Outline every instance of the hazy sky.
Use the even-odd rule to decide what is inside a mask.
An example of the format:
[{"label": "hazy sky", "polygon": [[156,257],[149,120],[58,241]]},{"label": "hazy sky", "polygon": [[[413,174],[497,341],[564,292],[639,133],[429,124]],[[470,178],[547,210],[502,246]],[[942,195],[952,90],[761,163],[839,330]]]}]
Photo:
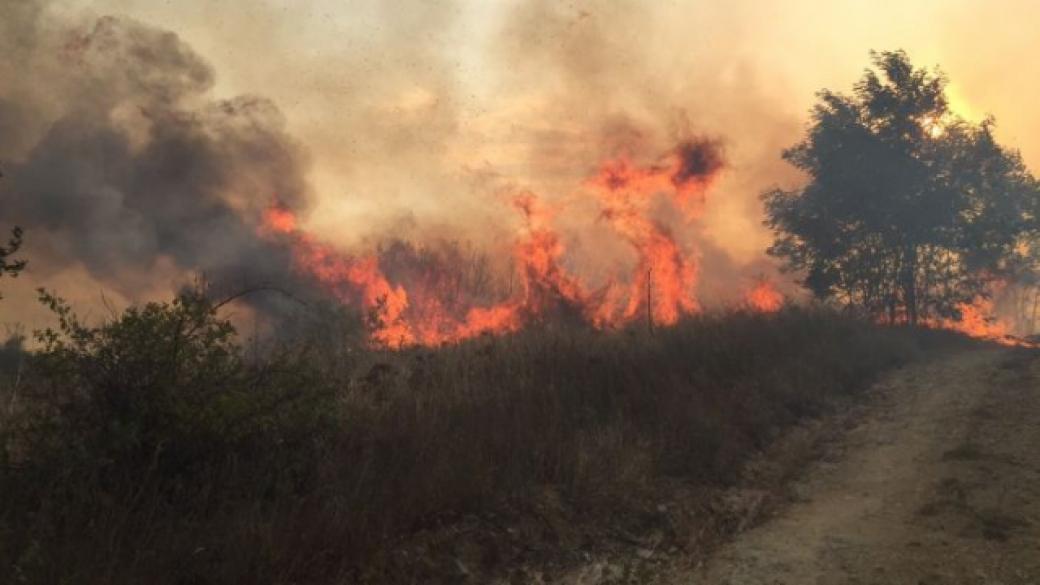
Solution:
[{"label": "hazy sky", "polygon": [[994,114],[1002,141],[1020,149],[1031,168],[1040,168],[1039,116],[1034,92],[1040,82],[1039,38],[1040,4],[1028,1],[908,0],[895,1],[765,0],[690,0],[573,2],[502,0],[177,0],[60,0],[51,9],[81,18],[106,14],[123,15],[176,33],[213,66],[216,75],[215,98],[254,93],[272,98],[286,117],[290,133],[310,154],[309,178],[315,200],[306,225],[326,237],[349,246],[384,233],[453,233],[489,245],[501,239],[494,226],[508,226],[513,216],[496,198],[496,188],[508,183],[564,200],[602,157],[635,149],[656,157],[684,134],[703,134],[723,139],[730,164],[725,177],[712,194],[697,237],[738,266],[760,263],[770,236],[763,230],[757,195],[772,186],[796,184],[799,178],[779,160],[780,149],[798,140],[818,89],[848,90],[869,63],[868,50],[905,49],[917,65],[940,66],[950,79],[954,109],[971,120]]},{"label": "hazy sky", "polygon": [[[939,66],[950,75],[956,108],[969,117],[996,114],[1004,140],[1019,147],[1034,168],[1040,159],[1033,137],[1039,115],[1031,90],[1040,74],[1035,24],[1040,18],[1040,5],[1024,0],[989,2],[960,0],[842,1],[792,0],[782,1],[530,2],[475,0],[421,2],[316,0],[199,1],[104,0],[80,3],[95,12],[123,14],[176,31],[216,67],[219,93],[261,93],[277,100],[295,133],[315,155],[313,173],[325,213],[314,220],[321,228],[402,202],[423,209],[439,196],[421,176],[418,183],[377,177],[381,169],[361,169],[358,160],[383,145],[358,144],[380,128],[354,132],[359,118],[396,110],[398,119],[411,116],[419,139],[435,136],[430,156],[451,156],[459,168],[441,160],[444,173],[487,161],[506,172],[519,164],[510,160],[510,140],[524,140],[505,126],[531,124],[566,82],[523,71],[539,64],[544,44],[558,43],[566,50],[583,50],[568,45],[594,27],[604,62],[588,66],[608,79],[617,68],[619,81],[650,79],[661,91],[660,112],[688,108],[693,129],[706,128],[724,135],[734,151],[747,149],[781,125],[783,145],[794,141],[818,88],[847,89],[866,65],[868,50],[904,48],[918,64]],[[502,48],[510,35],[546,35],[530,42],[536,49]],[[742,124],[730,131],[714,120],[747,116],[771,128]],[[537,17],[541,11],[562,22],[519,23],[535,32],[517,31],[518,20]],[[388,182],[394,193],[365,192],[369,182]],[[730,95],[741,90],[757,93],[742,100],[712,99],[712,94]],[[597,100],[594,91],[581,97]],[[613,88],[620,95],[631,89]]]}]

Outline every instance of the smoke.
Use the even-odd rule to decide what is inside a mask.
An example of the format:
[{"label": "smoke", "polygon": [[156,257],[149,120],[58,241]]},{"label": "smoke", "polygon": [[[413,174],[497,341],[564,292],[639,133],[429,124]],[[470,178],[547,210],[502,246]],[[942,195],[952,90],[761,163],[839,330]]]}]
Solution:
[{"label": "smoke", "polygon": [[[799,179],[779,158],[780,151],[799,135],[799,115],[779,100],[782,90],[741,51],[747,39],[733,23],[713,9],[661,6],[631,1],[566,4],[542,0],[516,3],[502,19],[501,33],[493,45],[493,57],[498,66],[498,97],[508,115],[509,139],[499,141],[516,145],[504,160],[525,162],[510,165],[533,189],[551,199],[572,199],[574,188],[605,160],[627,159],[637,165],[655,164],[658,156],[679,146],[680,167],[674,180],[711,178],[711,189],[692,184],[697,201],[676,201],[688,221],[683,221],[666,206],[656,206],[655,221],[699,264],[698,295],[716,304],[737,298],[763,274],[776,277],[777,267],[763,256],[770,236],[760,224],[762,212],[757,195],[768,186]],[[640,263],[640,254],[619,247],[609,221],[593,225],[588,219],[588,210],[579,204],[560,214],[561,229],[570,235],[571,265],[596,274],[611,274],[618,263]],[[731,39],[716,40],[718,27],[732,27]],[[707,252],[710,262],[698,262]]]},{"label": "smoke", "polygon": [[[0,161],[5,217],[28,228],[33,279],[113,288],[128,300],[164,290],[198,270],[214,280],[247,284],[284,280],[299,260],[285,240],[258,235],[265,213],[274,207],[292,212],[301,226],[331,245],[366,258],[381,240],[404,238],[420,246],[446,238],[473,242],[499,264],[517,263],[515,243],[532,229],[511,205],[516,192],[530,191],[554,211],[551,223],[535,231],[552,232],[553,262],[562,282],[574,278],[593,296],[612,282],[633,300],[651,294],[685,311],[704,304],[696,299],[737,299],[758,274],[775,271],[761,256],[767,237],[759,225],[758,191],[790,173],[782,170],[776,155],[797,131],[797,117],[776,107],[759,71],[721,49],[707,49],[697,60],[671,43],[677,33],[662,24],[662,13],[639,2],[584,3],[576,6],[537,0],[507,4],[474,20],[461,2],[355,3],[348,10],[352,24],[335,39],[344,52],[304,50],[303,37],[320,49],[333,41],[312,36],[304,26],[318,2],[287,14],[273,2],[261,2],[248,14],[202,0],[214,14],[170,32],[128,17],[78,17],[40,2],[21,2],[2,25],[4,87],[0,88]],[[652,194],[640,188],[632,201],[604,200],[605,191],[589,183],[605,161],[624,161],[650,178]],[[623,282],[661,262],[697,292],[671,291],[661,282]],[[166,23],[193,12],[141,3],[137,12]],[[387,257],[382,268],[390,286],[419,279]],[[218,57],[220,76],[184,39]],[[214,21],[219,42],[199,34]],[[132,0],[106,3],[134,13]],[[631,299],[619,312],[636,312],[638,303]],[[639,216],[637,222],[618,220],[626,214]]]},{"label": "smoke", "polygon": [[[275,205],[265,214],[264,233],[293,247],[295,269],[318,280],[333,294],[367,314],[371,341],[380,346],[429,345],[458,341],[484,333],[512,331],[533,321],[578,322],[605,328],[624,326],[638,320],[669,325],[701,309],[695,291],[699,275],[697,254],[677,241],[669,224],[652,213],[656,202],[687,221],[698,216],[710,188],[724,165],[718,142],[692,138],[651,164],[640,164],[624,156],[603,163],[595,175],[587,179],[584,191],[601,207],[598,215],[610,225],[618,239],[627,242],[639,261],[623,276],[612,278],[598,290],[562,264],[567,249],[554,224],[555,209],[530,192],[515,193],[511,201],[526,223],[513,242],[513,261],[522,286],[514,295],[512,290],[500,300],[481,293],[480,283],[490,281],[462,268],[461,255],[432,254],[433,262],[425,261],[414,247],[397,247],[403,254],[353,255],[342,252],[302,230],[291,211]],[[780,302],[778,294],[750,307],[776,310]],[[387,278],[391,272],[412,273],[412,278]]]},{"label": "smoke", "polygon": [[40,278],[74,267],[85,270],[91,278],[132,298],[139,283],[162,273],[181,279],[189,272],[201,272],[218,285],[252,285],[284,281],[289,265],[289,250],[256,236],[261,214],[273,202],[300,211],[308,207],[307,156],[285,131],[285,121],[273,102],[255,95],[216,100],[211,94],[215,78],[214,69],[175,34],[128,19],[112,17],[75,21],[53,15],[43,3],[15,2],[0,25],[0,48],[7,57],[0,68],[0,162],[5,176],[0,182],[5,222],[15,222],[28,230],[33,273]]}]

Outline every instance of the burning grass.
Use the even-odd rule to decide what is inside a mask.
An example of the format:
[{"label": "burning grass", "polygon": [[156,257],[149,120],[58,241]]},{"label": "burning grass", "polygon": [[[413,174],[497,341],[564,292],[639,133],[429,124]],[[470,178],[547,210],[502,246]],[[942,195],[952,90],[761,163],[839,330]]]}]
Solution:
[{"label": "burning grass", "polygon": [[[458,546],[472,547],[480,575],[491,575],[533,555],[521,551],[598,547],[625,510],[640,509],[642,495],[662,485],[725,486],[736,479],[743,462],[769,445],[782,429],[825,410],[832,399],[864,388],[878,373],[915,357],[939,333],[869,325],[827,312],[788,307],[768,314],[746,311],[690,316],[651,335],[643,327],[605,333],[586,326],[540,323],[510,335],[480,338],[444,348],[391,351],[323,342],[305,343],[248,359],[205,301],[189,299],[132,312],[101,328],[74,329],[29,361],[29,373],[9,382],[0,471],[0,567],[13,582],[140,583],[329,583],[458,582]],[[502,528],[494,539],[451,536],[473,519]],[[437,534],[442,547],[409,557],[409,544]],[[636,521],[625,531],[646,529]]]},{"label": "burning grass", "polygon": [[[577,192],[598,204],[600,219],[635,252],[635,265],[614,267],[628,276],[612,280],[595,290],[579,276],[564,268],[565,244],[553,221],[559,205],[551,205],[530,191],[519,191],[510,198],[513,206],[523,217],[523,226],[513,241],[513,264],[522,284],[516,294],[496,299],[467,298],[464,303],[423,281],[392,285],[376,254],[355,256],[339,251],[300,228],[295,214],[277,204],[265,212],[259,234],[288,246],[293,252],[296,272],[316,280],[347,305],[364,307],[370,316],[370,340],[375,345],[385,347],[433,346],[472,338],[483,333],[511,332],[530,322],[553,316],[561,307],[596,328],[619,328],[641,319],[668,326],[702,309],[694,293],[699,277],[698,252],[675,237],[673,230],[692,230],[691,222],[702,214],[708,191],[725,166],[719,142],[696,137],[685,141],[655,161],[639,163],[626,155],[604,162]],[[677,218],[672,226],[651,212],[657,202],[664,202]]]}]

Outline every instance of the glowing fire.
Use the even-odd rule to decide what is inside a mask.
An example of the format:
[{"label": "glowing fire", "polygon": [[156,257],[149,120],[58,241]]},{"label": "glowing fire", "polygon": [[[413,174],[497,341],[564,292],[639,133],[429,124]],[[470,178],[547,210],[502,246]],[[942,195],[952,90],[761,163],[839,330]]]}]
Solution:
[{"label": "glowing fire", "polygon": [[628,286],[627,299],[622,303],[616,290],[609,291],[609,301],[595,310],[597,322],[614,324],[632,320],[645,313],[650,321],[666,324],[675,323],[682,315],[698,312],[699,306],[694,291],[698,276],[698,267],[695,254],[681,248],[667,227],[651,218],[649,211],[655,195],[664,194],[690,220],[701,215],[706,193],[723,165],[718,144],[702,140],[682,143],[660,163],[644,166],[637,165],[626,156],[606,162],[587,183],[601,205],[601,215],[636,252],[639,260]]},{"label": "glowing fire", "polygon": [[289,236],[293,241],[294,258],[299,267],[327,286],[332,293],[346,303],[359,302],[366,310],[372,326],[372,337],[376,342],[387,345],[401,345],[415,343],[419,341],[409,327],[401,319],[408,306],[408,297],[404,288],[392,286],[380,271],[376,257],[370,256],[355,258],[343,254],[328,245],[315,241],[311,236],[298,230],[295,217],[290,211],[279,208],[271,208],[264,214],[263,223],[266,232]]},{"label": "glowing fire", "polygon": [[746,293],[745,298],[745,305],[752,310],[760,312],[774,312],[778,311],[782,308],[784,301],[784,297],[775,287],[771,281],[761,278],[753,288]]},{"label": "glowing fire", "polygon": [[960,319],[932,319],[925,322],[926,326],[951,330],[979,339],[987,340],[1006,345],[1025,345],[1026,342],[1011,335],[1012,327],[1005,321],[995,316],[994,304],[991,299],[979,297],[970,302],[957,304],[956,309],[960,315]]},{"label": "glowing fire", "polygon": [[976,298],[971,301],[957,304],[955,308],[959,314],[959,318],[955,319],[950,318],[928,319],[922,323],[927,327],[940,328],[955,331],[971,337],[1010,346],[1035,347],[1036,344],[1013,335],[1013,326],[1006,320],[998,316],[993,299],[999,297],[1010,283],[996,278],[989,284],[987,294]]},{"label": "glowing fire", "polygon": [[957,306],[961,316],[960,321],[946,322],[947,327],[967,334],[974,337],[998,340],[1002,340],[1010,335],[1010,327],[1000,319],[990,317],[993,313],[993,304],[991,300],[980,298],[971,303],[963,303]]},{"label": "glowing fire", "polygon": [[276,207],[273,207],[266,210],[263,220],[263,225],[272,232],[286,234],[296,231],[296,218],[294,214],[287,210]]},{"label": "glowing fire", "polygon": [[494,304],[450,310],[438,291],[411,282],[407,288],[387,278],[376,255],[355,256],[341,252],[300,230],[295,214],[276,205],[265,213],[261,230],[265,236],[283,238],[291,245],[297,270],[310,275],[343,302],[364,310],[373,343],[382,346],[431,345],[462,340],[488,332],[514,331],[533,318],[566,311],[598,327],[614,327],[645,318],[653,324],[669,324],[700,309],[695,295],[698,273],[696,250],[686,249],[673,237],[669,227],[651,216],[651,207],[659,196],[676,208],[683,223],[700,216],[707,191],[723,166],[719,145],[706,139],[685,142],[654,163],[640,165],[627,156],[605,162],[586,182],[583,192],[599,204],[601,217],[636,253],[638,260],[627,278],[610,282],[594,291],[564,268],[565,243],[553,226],[555,210],[532,192],[518,192],[511,201],[525,220],[513,246],[515,266],[522,285],[513,297]]},{"label": "glowing fire", "polygon": [[523,298],[520,304],[532,312],[542,312],[555,303],[564,303],[583,308],[587,303],[587,296],[579,282],[567,273],[560,263],[566,249],[559,236],[551,227],[552,212],[534,193],[524,192],[513,197],[513,206],[524,215],[526,234],[514,244],[514,254],[523,281]]},{"label": "glowing fire", "polygon": [[[291,247],[297,270],[310,276],[341,301],[363,311],[372,344],[387,347],[451,343],[488,333],[512,332],[534,319],[569,314],[600,328],[613,328],[645,319],[650,325],[668,325],[701,309],[695,291],[699,276],[698,251],[686,248],[674,237],[671,228],[652,214],[662,201],[674,208],[684,229],[703,212],[706,194],[723,165],[717,144],[706,141],[686,142],[652,164],[639,164],[626,155],[603,163],[585,182],[582,192],[598,205],[600,219],[635,252],[636,260],[626,278],[614,279],[595,290],[565,268],[566,245],[553,224],[558,209],[529,191],[517,192],[510,201],[524,220],[513,244],[513,256],[520,287],[511,297],[497,302],[478,303],[450,296],[434,281],[408,281],[408,287],[388,279],[377,254],[351,255],[317,240],[300,228],[295,214],[277,205],[267,210],[262,219],[261,234],[285,240]],[[931,319],[924,325],[955,330],[976,337],[1007,344],[1025,343],[1010,336],[1011,327],[993,316],[993,302],[983,298],[959,306],[960,319]],[[780,310],[785,299],[770,280],[762,278],[743,297],[743,307],[762,313]]]}]

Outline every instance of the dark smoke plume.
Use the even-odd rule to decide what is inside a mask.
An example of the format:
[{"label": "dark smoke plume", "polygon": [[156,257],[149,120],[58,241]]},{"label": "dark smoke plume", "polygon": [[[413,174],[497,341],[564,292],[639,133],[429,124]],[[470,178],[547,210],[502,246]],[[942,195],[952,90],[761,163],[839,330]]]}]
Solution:
[{"label": "dark smoke plume", "polygon": [[105,17],[86,23],[71,23],[50,14],[45,6],[35,2],[15,2],[0,22],[0,46],[6,61],[0,68],[0,162],[5,176],[0,182],[4,224],[21,224],[35,243],[33,265],[36,271],[57,271],[79,261],[95,279],[118,289],[124,276],[148,274],[162,261],[183,275],[201,271],[214,283],[242,286],[283,282],[289,273],[290,261],[287,250],[256,235],[262,211],[274,202],[295,211],[307,206],[306,156],[284,131],[283,117],[271,101],[253,96],[218,99],[210,97],[215,78],[211,67],[175,34],[125,19]]},{"label": "dark smoke plume", "polygon": [[672,181],[677,185],[688,183],[702,183],[711,178],[726,165],[721,144],[717,140],[707,139],[694,139],[683,142],[677,149],[676,153],[679,158],[680,165]]}]

